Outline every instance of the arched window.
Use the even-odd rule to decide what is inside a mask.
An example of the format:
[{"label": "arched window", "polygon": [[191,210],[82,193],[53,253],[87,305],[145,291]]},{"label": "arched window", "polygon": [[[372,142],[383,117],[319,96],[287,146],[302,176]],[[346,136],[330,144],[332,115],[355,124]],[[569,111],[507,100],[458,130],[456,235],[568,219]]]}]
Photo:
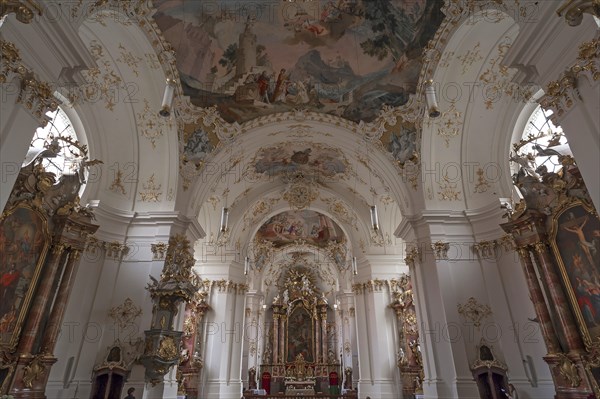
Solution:
[{"label": "arched window", "polygon": [[514,173],[522,173],[536,177],[546,173],[558,172],[562,168],[561,157],[567,155],[572,155],[562,128],[555,126],[550,119],[552,112],[537,106],[530,116],[523,130],[522,138],[514,144],[510,156]]},{"label": "arched window", "polygon": [[[82,183],[79,194],[83,192],[86,173],[84,171],[84,163],[88,158],[88,150],[87,146],[81,142],[83,132],[76,132],[74,127],[66,112],[60,106],[54,111],[50,111],[45,115],[50,119],[45,127],[41,127],[36,130],[33,137],[28,154],[28,158],[36,155],[45,150],[42,161],[42,165],[47,172],[54,173],[58,182],[63,175],[73,175],[81,171]],[[26,159],[26,163],[31,159]]]}]

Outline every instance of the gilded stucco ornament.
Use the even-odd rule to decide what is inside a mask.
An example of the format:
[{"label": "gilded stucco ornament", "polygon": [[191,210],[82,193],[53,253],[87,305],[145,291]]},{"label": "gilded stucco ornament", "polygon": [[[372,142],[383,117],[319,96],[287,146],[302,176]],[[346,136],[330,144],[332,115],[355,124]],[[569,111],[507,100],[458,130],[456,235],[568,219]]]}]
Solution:
[{"label": "gilded stucco ornament", "polygon": [[0,19],[4,18],[6,15],[14,13],[18,21],[27,24],[31,23],[31,22],[36,15],[41,16],[43,11],[42,8],[38,2],[34,0],[0,0]]},{"label": "gilded stucco ornament", "polygon": [[126,298],[122,304],[111,308],[109,311],[109,315],[114,321],[121,329],[125,329],[130,326],[133,325],[136,318],[142,315],[142,311],[141,307],[136,306],[131,298]]},{"label": "gilded stucco ornament", "polygon": [[492,314],[491,308],[487,305],[479,303],[474,297],[470,297],[465,304],[457,304],[458,313],[464,317],[468,321],[472,322],[475,327],[480,328],[482,320],[488,317]]},{"label": "gilded stucco ornament", "polygon": [[421,261],[421,255],[419,250],[417,246],[412,246],[406,249],[405,262],[409,267],[415,267],[417,263]]},{"label": "gilded stucco ornament", "polygon": [[434,243],[431,243],[431,248],[434,252],[435,259],[438,260],[444,260],[448,259],[448,251],[450,247],[450,244],[446,242],[438,241]]},{"label": "gilded stucco ornament", "polygon": [[22,381],[24,386],[29,389],[33,388],[33,383],[42,377],[46,372],[46,365],[42,363],[43,355],[36,355],[23,369],[23,374]]},{"label": "gilded stucco ornament", "polygon": [[565,70],[557,80],[550,81],[547,85],[545,91],[545,95],[540,99],[540,103],[545,109],[550,109],[555,112],[550,118],[558,125],[558,118],[562,116],[576,101],[581,101],[581,96],[578,89],[578,79],[581,74],[587,74],[595,81],[600,80],[600,39],[597,37],[590,41],[582,43],[579,47],[578,56],[576,62]]},{"label": "gilded stucco ornament", "polygon": [[581,385],[582,379],[580,375],[576,364],[568,358],[568,356],[562,353],[558,354],[560,359],[559,363],[554,367],[558,369],[559,374],[568,382],[571,387],[575,388]]}]

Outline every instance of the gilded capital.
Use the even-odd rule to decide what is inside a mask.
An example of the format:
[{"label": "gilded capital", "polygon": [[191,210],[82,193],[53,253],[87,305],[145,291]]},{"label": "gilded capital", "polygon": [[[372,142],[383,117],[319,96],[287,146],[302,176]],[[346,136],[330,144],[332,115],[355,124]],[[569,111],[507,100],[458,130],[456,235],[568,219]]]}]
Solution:
[{"label": "gilded capital", "polygon": [[549,245],[545,242],[539,241],[535,243],[534,242],[533,247],[537,253],[543,253],[547,251],[547,246]]}]

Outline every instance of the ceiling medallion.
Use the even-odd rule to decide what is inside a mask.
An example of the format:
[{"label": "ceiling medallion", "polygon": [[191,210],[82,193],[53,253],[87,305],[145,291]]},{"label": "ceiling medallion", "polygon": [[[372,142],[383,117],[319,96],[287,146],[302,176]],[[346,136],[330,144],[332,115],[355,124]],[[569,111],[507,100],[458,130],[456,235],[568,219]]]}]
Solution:
[{"label": "ceiling medallion", "polygon": [[292,181],[290,185],[283,195],[283,199],[289,203],[290,207],[297,210],[301,210],[309,207],[312,202],[318,198],[318,191],[313,188],[314,183],[306,180],[303,174],[298,174]]}]

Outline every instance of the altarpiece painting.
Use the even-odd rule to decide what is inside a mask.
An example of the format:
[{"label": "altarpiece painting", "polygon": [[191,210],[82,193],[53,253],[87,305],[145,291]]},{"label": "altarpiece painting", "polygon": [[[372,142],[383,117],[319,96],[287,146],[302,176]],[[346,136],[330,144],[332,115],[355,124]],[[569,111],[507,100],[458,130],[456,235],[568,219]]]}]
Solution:
[{"label": "altarpiece painting", "polygon": [[0,223],[0,347],[13,348],[16,344],[39,278],[41,268],[48,250],[50,240],[46,221],[39,213],[28,207],[20,206],[5,213]]},{"label": "altarpiece painting", "polygon": [[552,245],[556,255],[563,279],[564,285],[568,294],[585,342],[588,348],[600,335],[600,221],[597,214],[590,208],[585,207],[582,203],[577,203],[557,213],[553,225],[553,236]]}]

